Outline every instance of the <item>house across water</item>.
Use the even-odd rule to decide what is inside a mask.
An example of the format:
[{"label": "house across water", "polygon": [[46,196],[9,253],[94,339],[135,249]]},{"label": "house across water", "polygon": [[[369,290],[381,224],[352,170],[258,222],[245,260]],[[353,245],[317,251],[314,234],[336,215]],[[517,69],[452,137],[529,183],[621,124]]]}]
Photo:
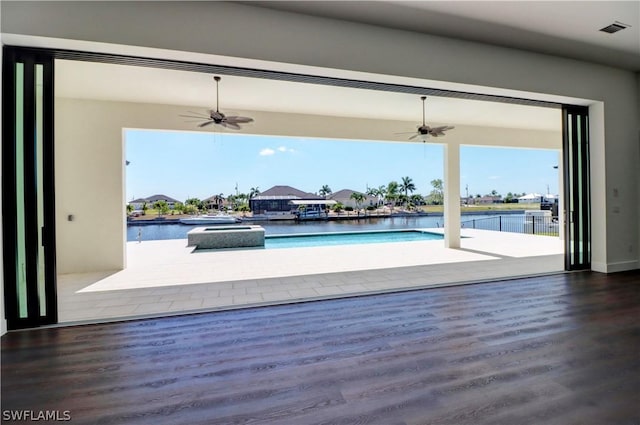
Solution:
[{"label": "house across water", "polygon": [[325,198],[315,194],[302,191],[290,186],[282,185],[277,185],[253,197],[249,201],[249,206],[255,217],[258,216],[263,216],[268,219],[293,219],[298,207],[291,206],[290,201],[325,201]]}]

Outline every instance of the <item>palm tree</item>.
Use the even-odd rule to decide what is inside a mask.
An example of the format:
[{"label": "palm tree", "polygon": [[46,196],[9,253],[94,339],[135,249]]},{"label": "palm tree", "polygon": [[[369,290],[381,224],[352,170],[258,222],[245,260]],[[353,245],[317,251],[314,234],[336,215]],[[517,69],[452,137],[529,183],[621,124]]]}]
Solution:
[{"label": "palm tree", "polygon": [[393,212],[393,208],[395,207],[395,202],[398,198],[399,190],[399,186],[398,182],[394,181],[390,181],[385,189],[385,193],[384,198],[392,203],[391,206],[391,212]]},{"label": "palm tree", "polygon": [[385,199],[386,192],[386,188],[384,185],[380,185],[377,189],[378,205],[379,206],[383,204]]},{"label": "palm tree", "polygon": [[384,196],[386,192],[386,188],[383,184],[377,188],[368,188],[366,193],[370,196],[373,196],[377,198],[377,205],[375,206],[379,207],[383,202]]},{"label": "palm tree", "polygon": [[225,200],[223,193],[221,193],[213,196],[213,200],[216,205],[217,210],[220,211],[221,209],[221,207]]},{"label": "palm tree", "polygon": [[414,193],[412,192],[416,190],[417,189],[415,185],[410,177],[406,176],[407,177],[402,177],[402,182],[400,186],[400,189],[404,192],[405,206],[408,201],[409,197],[408,196],[408,192]]},{"label": "palm tree", "polygon": [[160,201],[156,201],[153,205],[153,208],[156,209],[158,216],[160,216],[164,215],[168,213],[169,209],[167,202],[163,200],[158,200]]},{"label": "palm tree", "polygon": [[248,211],[248,205],[249,195],[244,193],[239,193],[236,197],[236,198],[239,203],[239,204],[235,210],[242,211],[242,208],[246,206]]},{"label": "palm tree", "polygon": [[260,193],[259,187],[257,185],[256,187],[252,187],[249,192],[248,195],[247,203],[249,211],[251,211],[251,205],[250,203],[251,199],[259,195]]},{"label": "palm tree", "polygon": [[443,204],[444,197],[443,192],[443,183],[442,179],[435,179],[430,182],[434,189],[431,192],[429,196],[431,200],[431,203],[435,205],[439,205]]},{"label": "palm tree", "polygon": [[248,197],[249,195],[249,199],[253,198],[254,197],[259,195],[260,193],[259,187],[256,186],[251,188]]},{"label": "palm tree", "polygon": [[233,194],[231,194],[226,197],[226,198],[231,207],[232,210],[235,210],[236,206],[237,198],[237,196]]},{"label": "palm tree", "polygon": [[379,200],[379,193],[377,188],[371,188],[367,187],[366,194],[367,195],[369,196],[378,198],[378,202]]},{"label": "palm tree", "polygon": [[319,195],[325,197],[325,198],[332,193],[332,191],[328,185],[323,185],[319,191]]},{"label": "palm tree", "polygon": [[361,204],[364,200],[365,199],[365,195],[361,193],[357,192],[353,192],[350,197],[352,199],[355,201],[356,207],[358,211],[358,216]]},{"label": "palm tree", "polygon": [[414,206],[423,204],[424,200],[423,196],[419,194],[415,194],[410,196],[410,205]]}]

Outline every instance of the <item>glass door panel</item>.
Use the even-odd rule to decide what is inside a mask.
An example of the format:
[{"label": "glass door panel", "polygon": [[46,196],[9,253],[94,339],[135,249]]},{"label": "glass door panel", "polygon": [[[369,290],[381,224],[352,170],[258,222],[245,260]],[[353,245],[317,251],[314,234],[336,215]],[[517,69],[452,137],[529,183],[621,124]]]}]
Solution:
[{"label": "glass door panel", "polygon": [[566,236],[565,243],[565,270],[578,270],[589,269],[591,265],[590,238],[590,200],[589,167],[588,118],[588,111],[587,107],[563,106],[563,127],[565,190],[565,232]]},{"label": "glass door panel", "polygon": [[24,135],[23,133],[24,121],[23,113],[24,109],[24,100],[23,96],[24,86],[24,63],[16,63],[15,68],[15,80],[16,90],[15,103],[16,107],[15,122],[15,180],[16,188],[15,192],[16,214],[16,254],[15,271],[16,277],[15,281],[18,301],[18,312],[20,318],[28,318],[27,303],[27,279],[26,275],[27,267],[26,261],[25,222],[25,213],[24,148]]},{"label": "glass door panel", "polygon": [[55,246],[53,190],[53,58],[32,53],[28,50],[5,47],[3,58],[3,104],[2,185],[3,201],[2,205],[3,247],[5,269],[5,308],[9,329],[39,326],[57,322],[57,304],[55,288],[55,253],[51,248]]},{"label": "glass door panel", "polygon": [[45,279],[45,253],[43,235],[43,229],[45,228],[44,213],[44,132],[44,119],[43,64],[35,64],[35,133],[36,155],[36,169],[37,223],[37,228],[42,230],[37,233],[38,240],[37,265],[37,283],[40,312],[40,316],[46,316],[47,311]]}]

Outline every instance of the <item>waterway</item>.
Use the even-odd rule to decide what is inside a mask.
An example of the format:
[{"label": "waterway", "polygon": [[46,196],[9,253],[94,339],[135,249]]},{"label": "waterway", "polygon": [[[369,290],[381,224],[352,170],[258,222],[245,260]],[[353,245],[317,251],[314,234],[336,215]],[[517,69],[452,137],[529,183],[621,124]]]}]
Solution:
[{"label": "waterway", "polygon": [[[272,221],[254,222],[250,224],[258,224],[265,228],[265,235],[274,235],[308,233],[343,232],[352,231],[413,229],[420,228],[441,228],[444,224],[442,216],[399,216],[397,217],[373,218],[353,220],[317,221],[300,222],[292,221]],[[163,225],[147,225],[141,226],[129,225],[127,229],[127,241],[137,241],[139,236],[142,241],[154,240],[187,239],[187,232],[203,225],[165,224]],[[478,224],[484,223],[483,228],[494,225],[496,215],[480,215],[476,214],[467,216],[463,214],[462,221],[476,220]],[[509,221],[522,222],[524,215],[509,215]]]}]

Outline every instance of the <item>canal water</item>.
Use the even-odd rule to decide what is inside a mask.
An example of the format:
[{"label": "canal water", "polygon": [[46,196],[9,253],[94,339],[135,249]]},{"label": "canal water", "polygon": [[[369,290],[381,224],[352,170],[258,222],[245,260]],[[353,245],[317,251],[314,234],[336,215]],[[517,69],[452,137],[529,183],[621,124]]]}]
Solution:
[{"label": "canal water", "polygon": [[[265,235],[273,235],[309,233],[344,232],[353,231],[410,229],[421,228],[438,228],[444,225],[442,216],[406,216],[402,217],[373,218],[354,220],[319,221],[298,222],[294,221],[266,221],[246,222],[250,224],[255,224],[265,227]],[[127,241],[137,241],[139,233],[142,241],[152,240],[187,239],[187,232],[203,225],[164,224],[162,225],[147,225],[141,226],[129,225],[127,229]],[[485,222],[484,228],[488,225],[492,226],[496,215],[475,215],[463,215],[461,220],[467,223],[467,227],[471,227],[471,220],[475,220],[477,224]],[[510,215],[509,219],[515,221],[522,222],[524,215]]]}]

